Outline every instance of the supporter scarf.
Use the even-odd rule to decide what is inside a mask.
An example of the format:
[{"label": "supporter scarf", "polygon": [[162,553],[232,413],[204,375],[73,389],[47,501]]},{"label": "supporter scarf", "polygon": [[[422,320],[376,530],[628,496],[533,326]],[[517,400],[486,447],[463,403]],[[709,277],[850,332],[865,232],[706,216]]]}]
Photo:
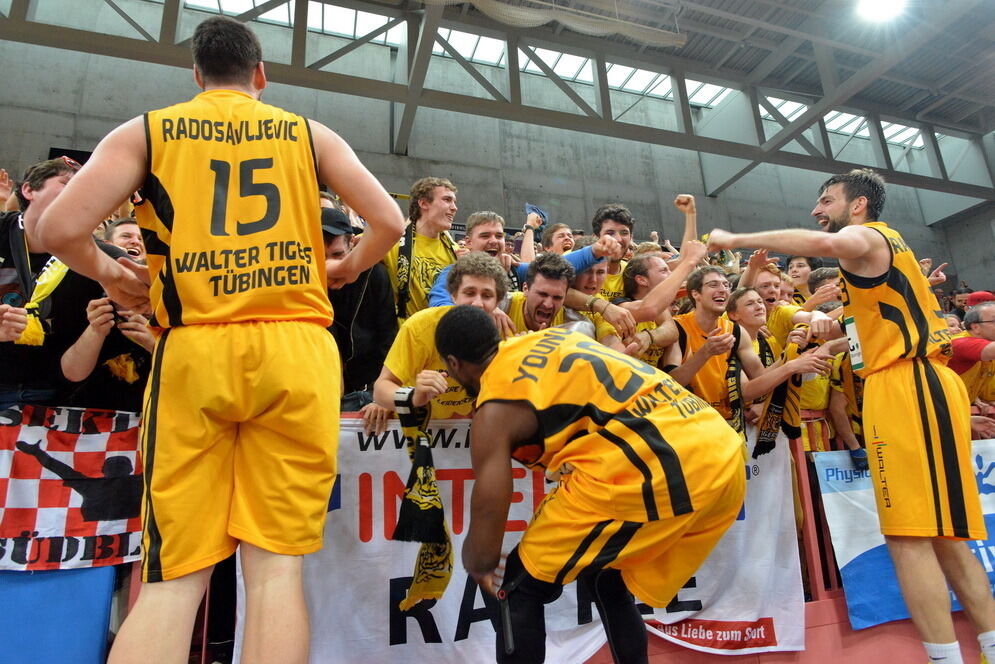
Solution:
[{"label": "supporter scarf", "polygon": [[69,270],[66,265],[53,256],[45,265],[35,281],[29,302],[24,306],[27,311],[27,327],[15,341],[16,344],[38,346],[43,345],[45,334],[41,319],[40,305],[55,289],[61,282]]},{"label": "supporter scarf", "polygon": [[[801,434],[800,423],[800,390],[802,382],[802,375],[792,375],[773,389],[765,398],[762,414],[759,421],[757,439],[752,458],[771,452],[776,447],[776,436],[779,429],[783,430],[788,438],[798,438]],[[786,363],[798,357],[800,349],[796,343],[788,343],[781,356],[782,361]]]},{"label": "supporter scarf", "polygon": [[410,392],[407,399],[394,402],[412,465],[392,539],[398,541],[414,541],[421,542],[415,565],[412,583],[405,598],[399,605],[400,610],[407,611],[423,599],[441,599],[446,589],[453,570],[453,552],[441,497],[437,485],[429,436],[424,432],[430,418],[429,407],[418,408],[410,406]]},{"label": "supporter scarf", "polygon": [[[410,273],[412,256],[414,249],[414,239],[416,222],[412,221],[407,226],[398,251],[397,268],[397,297],[396,314],[398,319],[402,321],[407,318],[406,308],[410,295]],[[457,256],[457,247],[448,232],[443,231],[439,236],[441,241],[449,251],[454,263]]]},{"label": "supporter scarf", "polygon": [[727,386],[731,414],[729,423],[739,434],[745,444],[746,436],[745,431],[746,427],[745,412],[742,396],[741,379],[741,369],[738,357],[738,350],[742,329],[737,323],[734,327],[734,345],[729,355],[725,379]]},{"label": "supporter scarf", "polygon": [[770,367],[776,360],[773,350],[767,340],[767,337],[761,333],[758,337],[759,356],[764,367]]}]

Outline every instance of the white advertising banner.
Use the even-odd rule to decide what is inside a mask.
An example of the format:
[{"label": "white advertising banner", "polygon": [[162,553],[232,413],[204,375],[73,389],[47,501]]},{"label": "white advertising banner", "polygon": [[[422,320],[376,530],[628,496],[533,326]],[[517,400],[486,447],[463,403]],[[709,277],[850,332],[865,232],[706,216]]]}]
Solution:
[{"label": "white advertising banner", "polygon": [[[469,420],[433,421],[429,434],[436,443],[433,453],[438,481],[452,535],[456,564],[447,592],[441,600],[424,602],[405,613],[397,608],[411,581],[418,544],[390,541],[410,465],[397,424],[379,437],[364,435],[361,420],[342,419],[339,456],[340,477],[332,497],[324,549],[305,558],[305,584],[311,620],[311,662],[365,663],[373,662],[459,664],[494,661],[494,633],[479,589],[462,569],[459,558],[469,519],[469,502],[473,481],[469,451]],[[735,654],[804,648],[804,616],[786,441],[781,439],[774,452],[747,463],[748,493],[743,512],[708,560],[665,610],[641,606],[649,631],[697,650]],[[546,606],[547,662],[576,664],[588,660],[606,641],[593,601],[577,595],[576,584],[569,585],[560,599]],[[503,546],[506,553],[514,547],[549,487],[542,475],[515,464],[513,498]]]}]

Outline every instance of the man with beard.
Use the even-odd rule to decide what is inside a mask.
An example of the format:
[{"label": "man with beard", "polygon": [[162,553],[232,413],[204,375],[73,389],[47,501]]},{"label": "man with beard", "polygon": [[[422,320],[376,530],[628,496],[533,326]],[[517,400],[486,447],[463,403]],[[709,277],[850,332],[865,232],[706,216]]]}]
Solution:
[{"label": "man with beard", "polygon": [[570,282],[574,277],[574,268],[561,256],[554,253],[547,253],[541,255],[529,265],[522,291],[514,292],[504,306],[517,332],[536,331],[565,323],[564,301]]},{"label": "man with beard", "polygon": [[821,186],[813,215],[823,232],[795,229],[739,234],[717,229],[709,237],[710,250],[760,247],[789,254],[839,258],[841,271],[842,298],[853,369],[864,378],[864,422],[880,523],[912,621],[923,640],[930,662],[957,664],[963,662],[950,614],[949,583],[979,633],[980,648],[989,661],[995,661],[995,605],[984,569],[962,540],[987,538],[970,456],[970,412],[965,386],[945,364],[950,354],[950,336],[936,298],[914,255],[900,234],[878,219],[886,199],[883,178],[866,168],[831,177]]}]

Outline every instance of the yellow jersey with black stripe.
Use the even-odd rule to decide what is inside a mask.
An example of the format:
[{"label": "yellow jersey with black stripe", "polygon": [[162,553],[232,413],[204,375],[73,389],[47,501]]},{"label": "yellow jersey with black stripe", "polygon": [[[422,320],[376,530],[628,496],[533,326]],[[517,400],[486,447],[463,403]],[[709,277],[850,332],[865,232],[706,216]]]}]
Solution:
[{"label": "yellow jersey with black stripe", "polygon": [[901,235],[882,222],[870,222],[863,224],[881,234],[887,242],[891,253],[891,265],[884,274],[872,278],[855,275],[841,269],[841,285],[844,310],[844,325],[849,341],[853,370],[863,377],[903,360],[929,357],[946,362],[951,355],[950,335],[940,306],[912,251]]},{"label": "yellow jersey with black stripe", "polygon": [[326,328],[331,322],[331,306],[327,296],[315,160],[309,124],[303,117],[263,103],[240,91],[218,89],[200,93],[193,100],[144,114],[148,156],[148,174],[142,188],[143,201],[136,207],[136,217],[144,232],[152,282],[150,292],[153,314],[151,324],[162,328],[193,324],[288,320],[312,321]]},{"label": "yellow jersey with black stripe", "polygon": [[525,402],[536,411],[539,429],[536,438],[516,447],[511,456],[528,466],[560,471],[566,463],[572,471],[565,487],[576,501],[593,512],[635,522],[648,522],[696,511],[696,498],[708,494],[728,480],[728,473],[742,473],[742,465],[731,461],[741,458],[739,437],[707,403],[689,392],[663,372],[605,346],[581,334],[557,327],[503,341],[481,378],[478,409],[493,401]]}]

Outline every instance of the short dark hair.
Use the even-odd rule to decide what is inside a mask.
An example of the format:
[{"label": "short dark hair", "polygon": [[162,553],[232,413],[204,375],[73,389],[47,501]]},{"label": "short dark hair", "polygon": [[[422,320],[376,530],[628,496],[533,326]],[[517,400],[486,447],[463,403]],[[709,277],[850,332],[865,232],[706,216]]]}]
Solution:
[{"label": "short dark hair", "polygon": [[194,64],[203,79],[218,84],[231,83],[244,85],[250,82],[255,68],[262,60],[262,49],[257,36],[247,25],[232,18],[221,16],[216,16],[205,20],[198,25],[194,32],[191,42]]},{"label": "short dark hair", "polygon": [[451,295],[455,296],[463,277],[467,275],[494,279],[496,294],[499,301],[503,299],[507,293],[509,286],[507,274],[497,259],[483,252],[471,252],[460,257],[450,270],[447,276],[446,285],[448,291]]},{"label": "short dark hair", "polygon": [[559,254],[548,252],[542,254],[529,264],[525,278],[525,284],[531,287],[533,285],[536,275],[540,274],[548,279],[555,280],[565,280],[569,284],[573,279],[575,274],[573,266]]},{"label": "short dark hair", "polygon": [[872,169],[864,168],[862,169],[853,169],[847,173],[834,175],[823,183],[819,191],[820,197],[831,185],[842,184],[847,201],[852,201],[858,197],[862,196],[867,198],[867,219],[873,221],[878,219],[883,209],[886,198],[884,179]]},{"label": "short dark hair", "polygon": [[43,188],[46,180],[67,173],[75,173],[77,169],[73,167],[61,158],[55,158],[37,163],[30,166],[26,169],[20,182],[14,189],[19,203],[19,207],[22,212],[26,210],[30,203],[21,190],[22,184],[27,184],[34,192]]},{"label": "short dark hair", "polygon": [[706,275],[710,273],[715,273],[727,279],[727,275],[723,269],[717,266],[708,265],[695,269],[688,277],[686,281],[686,289],[689,297],[693,291],[700,292]]},{"label": "short dark hair", "polygon": [[454,307],[440,318],[435,333],[435,343],[437,351],[442,358],[450,356],[469,363],[480,364],[497,349],[500,339],[497,328],[491,316],[479,308],[469,305],[461,305]]},{"label": "short dark hair", "polygon": [[619,204],[609,204],[599,207],[596,211],[592,220],[592,231],[594,235],[600,236],[602,226],[605,221],[613,221],[624,225],[632,230],[634,224],[634,220],[631,213],[625,205]]},{"label": "short dark hair", "polygon": [[106,242],[112,242],[116,229],[123,225],[137,225],[138,223],[136,219],[131,217],[125,217],[108,222],[104,229],[103,237]]},{"label": "short dark hair", "polygon": [[840,275],[839,269],[834,267],[821,267],[811,271],[807,280],[807,285],[810,293],[814,293],[820,284],[825,281],[831,279],[838,279]]},{"label": "short dark hair", "polygon": [[553,235],[560,230],[565,229],[570,230],[569,224],[561,223],[557,223],[549,226],[543,233],[541,239],[541,244],[544,249],[547,249],[552,246]]},{"label": "short dark hair", "polygon": [[632,299],[638,289],[637,276],[646,276],[650,267],[650,258],[657,257],[662,260],[662,256],[658,253],[646,253],[634,257],[627,263],[625,268],[622,273],[623,289],[625,297]]},{"label": "short dark hair", "polygon": [[409,207],[409,218],[412,222],[417,221],[420,217],[421,213],[419,202],[424,199],[430,202],[434,200],[433,195],[434,190],[438,187],[443,187],[448,189],[455,194],[458,190],[449,179],[435,177],[425,177],[416,181],[412,186],[410,190]]},{"label": "short dark hair", "polygon": [[963,321],[963,329],[970,331],[971,325],[978,324],[982,321],[982,309],[995,308],[995,301],[985,301],[974,306],[966,312]]},{"label": "short dark hair", "polygon": [[815,270],[823,267],[823,263],[822,259],[817,257],[797,256],[787,256],[786,267],[795,259],[800,259],[805,260],[811,270]]}]

